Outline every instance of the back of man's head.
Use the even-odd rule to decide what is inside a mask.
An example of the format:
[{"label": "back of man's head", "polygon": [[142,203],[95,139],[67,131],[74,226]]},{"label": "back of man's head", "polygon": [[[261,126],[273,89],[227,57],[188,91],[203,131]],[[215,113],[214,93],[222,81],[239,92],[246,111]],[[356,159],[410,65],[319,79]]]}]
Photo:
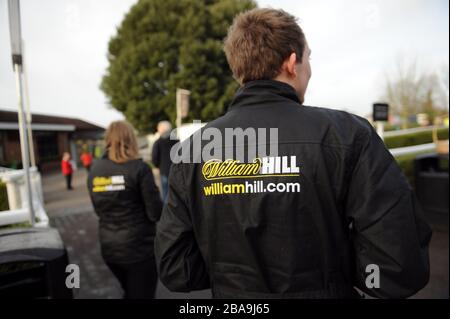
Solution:
[{"label": "back of man's head", "polygon": [[162,137],[166,137],[170,134],[172,127],[170,122],[168,121],[160,121],[157,126],[157,131]]},{"label": "back of man's head", "polygon": [[224,50],[230,67],[236,80],[241,84],[255,80],[266,80],[276,78],[280,73],[283,62],[293,53],[297,55],[298,63],[302,61],[303,54],[306,44],[306,40],[302,30],[297,23],[295,17],[282,10],[268,9],[253,9],[237,16],[229,30],[224,43]]}]

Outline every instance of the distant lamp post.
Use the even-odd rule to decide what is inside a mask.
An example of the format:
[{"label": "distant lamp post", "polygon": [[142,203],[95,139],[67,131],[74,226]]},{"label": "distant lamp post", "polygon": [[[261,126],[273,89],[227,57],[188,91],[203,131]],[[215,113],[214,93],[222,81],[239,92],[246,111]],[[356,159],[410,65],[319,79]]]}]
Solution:
[{"label": "distant lamp post", "polygon": [[388,121],[389,115],[389,105],[386,103],[374,103],[373,106],[373,120],[376,124],[377,128],[377,132],[381,139],[384,139],[384,122]]},{"label": "distant lamp post", "polygon": [[189,101],[190,91],[188,90],[178,88],[176,92],[176,109],[177,113],[176,124],[178,131],[177,129],[178,133],[181,126],[183,118],[187,117],[189,110]]},{"label": "distant lamp post", "polygon": [[23,169],[25,174],[27,204],[30,214],[30,221],[33,227],[35,223],[35,214],[33,206],[32,197],[30,176],[29,167],[29,143],[26,131],[26,126],[24,114],[22,75],[22,42],[21,33],[20,10],[20,4],[19,0],[8,0],[9,21],[12,59],[14,71],[16,76],[16,87],[18,99],[18,114],[19,130],[21,146],[21,152]]}]

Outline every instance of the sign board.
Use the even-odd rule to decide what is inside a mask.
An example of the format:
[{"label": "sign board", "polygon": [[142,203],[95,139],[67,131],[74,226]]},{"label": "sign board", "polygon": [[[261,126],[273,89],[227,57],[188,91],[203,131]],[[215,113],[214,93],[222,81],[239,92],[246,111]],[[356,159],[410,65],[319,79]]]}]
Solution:
[{"label": "sign board", "polygon": [[190,91],[182,89],[177,89],[177,108],[181,117],[182,118],[183,118],[187,117],[189,110],[189,99]]},{"label": "sign board", "polygon": [[373,121],[377,122],[378,121],[388,121],[389,111],[389,105],[386,103],[374,103],[373,106]]},{"label": "sign board", "polygon": [[19,0],[8,0],[9,22],[10,32],[11,50],[13,59],[13,63],[21,65],[22,52],[21,41],[22,43],[21,33],[20,10],[20,4]]}]

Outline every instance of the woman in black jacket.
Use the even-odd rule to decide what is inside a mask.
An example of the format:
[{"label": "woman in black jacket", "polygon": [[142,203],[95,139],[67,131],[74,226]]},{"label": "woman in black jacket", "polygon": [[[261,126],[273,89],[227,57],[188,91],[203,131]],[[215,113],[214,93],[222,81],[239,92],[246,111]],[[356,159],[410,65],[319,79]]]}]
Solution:
[{"label": "woman in black jacket", "polygon": [[125,298],[153,298],[157,281],[157,274],[154,256],[154,248],[155,224],[159,219],[162,208],[159,191],[155,184],[151,168],[139,158],[137,142],[132,126],[124,121],[118,121],[110,124],[105,135],[106,152],[102,159],[96,161],[89,174],[88,181],[88,188],[95,211],[99,217],[99,232],[102,255],[106,263],[119,281],[125,293]]}]

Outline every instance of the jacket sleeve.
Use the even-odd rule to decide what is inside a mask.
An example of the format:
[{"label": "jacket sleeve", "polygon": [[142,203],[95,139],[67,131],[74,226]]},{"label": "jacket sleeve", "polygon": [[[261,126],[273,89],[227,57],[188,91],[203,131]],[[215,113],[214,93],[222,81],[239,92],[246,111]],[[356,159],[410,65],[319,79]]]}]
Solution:
[{"label": "jacket sleeve", "polygon": [[157,223],[161,215],[162,203],[159,191],[155,183],[153,174],[151,168],[144,162],[140,173],[139,180],[139,184],[142,198],[144,202],[146,213],[150,221]]},{"label": "jacket sleeve", "polygon": [[186,197],[186,185],[183,179],[183,173],[181,169],[181,164],[174,164],[171,169],[169,177],[169,188],[168,201],[164,208],[159,224],[158,222],[155,243],[155,252],[160,279],[165,286],[171,291],[186,292],[210,288],[209,277],[204,260],[199,249],[194,233]]},{"label": "jacket sleeve", "polygon": [[[367,122],[359,154],[354,167],[348,191],[346,209],[347,216],[352,223],[352,232],[355,261],[355,286],[364,292],[374,297],[383,298],[403,298],[411,296],[426,285],[429,279],[429,263],[428,246],[431,236],[431,230],[423,218],[422,213],[411,187],[394,159],[371,125]],[[379,267],[379,288],[367,288],[368,275],[374,272],[366,267],[371,264]]]},{"label": "jacket sleeve", "polygon": [[159,143],[159,139],[153,144],[152,151],[152,162],[158,169],[160,166],[160,158]]}]

